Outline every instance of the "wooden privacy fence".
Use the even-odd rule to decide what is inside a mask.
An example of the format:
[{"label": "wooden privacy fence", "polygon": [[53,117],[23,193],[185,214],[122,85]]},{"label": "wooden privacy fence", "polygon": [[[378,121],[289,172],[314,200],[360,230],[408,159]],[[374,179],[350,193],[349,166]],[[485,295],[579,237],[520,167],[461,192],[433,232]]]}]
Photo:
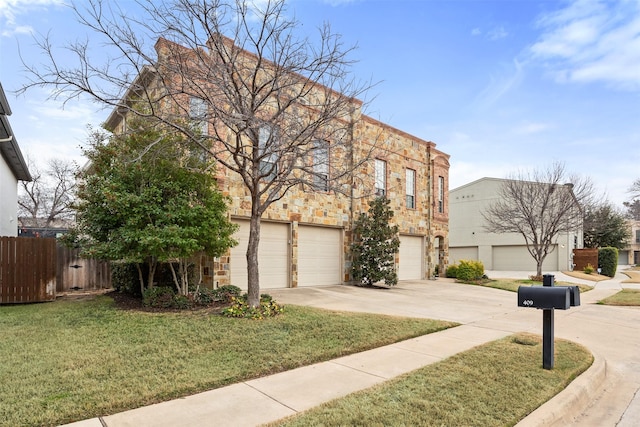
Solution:
[{"label": "wooden privacy fence", "polygon": [[42,238],[0,237],[0,303],[23,303],[55,300],[56,295],[56,240],[52,238]]},{"label": "wooden privacy fence", "polygon": [[111,287],[111,279],[110,266],[109,262],[99,260],[91,258],[80,258],[80,249],[74,249],[58,244],[57,249],[57,284],[56,288],[57,292],[66,292],[76,290],[94,290],[107,289]]},{"label": "wooden privacy fence", "polygon": [[0,304],[41,302],[55,300],[56,294],[76,290],[90,291],[111,288],[110,263],[103,261],[81,258],[79,254],[79,249],[72,249],[56,242],[56,238],[8,237],[0,237]]},{"label": "wooden privacy fence", "polygon": [[582,271],[589,263],[596,270],[598,266],[598,248],[586,248],[584,249],[573,249],[573,255],[574,271]]}]

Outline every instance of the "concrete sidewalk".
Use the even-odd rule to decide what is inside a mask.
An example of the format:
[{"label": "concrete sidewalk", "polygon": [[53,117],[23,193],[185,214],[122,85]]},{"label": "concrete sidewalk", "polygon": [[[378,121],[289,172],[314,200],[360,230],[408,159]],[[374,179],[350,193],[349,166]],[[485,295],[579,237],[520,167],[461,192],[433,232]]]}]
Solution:
[{"label": "concrete sidewalk", "polygon": [[[298,304],[332,309],[440,319],[460,322],[462,326],[322,363],[236,384],[187,397],[67,425],[78,427],[158,426],[208,426],[217,425],[254,426],[274,421],[359,390],[364,389],[476,346],[522,331],[541,334],[542,316],[539,310],[518,308],[514,293],[480,287],[456,284],[446,278],[435,281],[404,282],[390,290],[375,290],[346,286],[286,289],[269,291],[282,304]],[[620,280],[612,280],[598,283],[595,289],[581,296],[582,305],[566,311],[556,310],[556,336],[582,343],[594,352],[595,361],[591,368],[572,383],[561,393],[521,422],[521,426],[557,425],[604,426],[640,425],[640,397],[634,398],[640,386],[640,355],[632,357],[629,353],[640,348],[637,329],[640,319],[640,310],[628,310],[621,314],[619,308],[596,306],[592,304],[620,289]],[[631,364],[621,364],[606,349],[619,333],[620,338],[631,340],[620,346],[620,351],[632,359]],[[577,281],[557,274],[556,280]]]}]

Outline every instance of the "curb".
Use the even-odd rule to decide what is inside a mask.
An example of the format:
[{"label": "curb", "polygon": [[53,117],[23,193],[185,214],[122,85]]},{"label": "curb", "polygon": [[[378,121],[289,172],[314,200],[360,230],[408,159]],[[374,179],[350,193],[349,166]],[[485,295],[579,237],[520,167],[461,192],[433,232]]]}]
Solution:
[{"label": "curb", "polygon": [[575,421],[577,417],[581,416],[590,405],[597,390],[604,386],[607,376],[607,368],[606,361],[597,354],[593,354],[595,360],[590,367],[558,394],[539,407],[518,423],[517,427],[551,426],[556,425],[561,426],[569,424]]}]

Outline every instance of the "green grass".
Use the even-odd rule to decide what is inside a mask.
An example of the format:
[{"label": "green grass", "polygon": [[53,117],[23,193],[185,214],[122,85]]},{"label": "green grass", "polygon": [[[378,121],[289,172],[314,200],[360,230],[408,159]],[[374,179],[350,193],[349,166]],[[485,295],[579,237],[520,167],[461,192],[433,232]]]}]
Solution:
[{"label": "green grass", "polygon": [[564,388],[593,362],[592,355],[583,347],[571,342],[556,340],[555,366],[553,370],[543,370],[542,365],[542,345],[539,337],[520,334],[475,348],[432,365],[422,368],[380,385],[333,401],[288,419],[270,425],[279,426],[481,426],[512,426]]},{"label": "green grass", "polygon": [[619,292],[611,296],[600,301],[599,304],[607,305],[620,306],[640,306],[640,290],[634,289],[624,289]]},{"label": "green grass", "polygon": [[174,313],[149,313],[117,310],[108,295],[85,301],[59,301],[34,305],[0,306],[0,397],[0,426],[41,426],[56,425],[112,413],[174,398],[364,350],[451,327],[454,323],[366,314],[334,312],[287,305],[284,315],[260,321],[227,318],[202,312]]}]

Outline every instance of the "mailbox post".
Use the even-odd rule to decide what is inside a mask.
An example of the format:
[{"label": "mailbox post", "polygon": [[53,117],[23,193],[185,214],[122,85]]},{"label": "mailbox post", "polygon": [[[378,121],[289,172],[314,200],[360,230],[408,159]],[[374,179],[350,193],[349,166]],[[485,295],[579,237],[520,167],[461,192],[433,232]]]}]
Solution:
[{"label": "mailbox post", "polygon": [[[549,370],[554,368],[554,343],[555,339],[554,328],[554,308],[543,309],[543,368]],[[554,287],[554,275],[548,275],[543,275],[543,287]]]},{"label": "mailbox post", "polygon": [[580,305],[579,290],[578,286],[554,286],[554,275],[543,275],[543,286],[520,286],[518,289],[518,306],[523,307],[531,307],[543,310],[543,369],[553,369],[554,363],[554,309],[560,309],[565,310],[571,307]]}]

